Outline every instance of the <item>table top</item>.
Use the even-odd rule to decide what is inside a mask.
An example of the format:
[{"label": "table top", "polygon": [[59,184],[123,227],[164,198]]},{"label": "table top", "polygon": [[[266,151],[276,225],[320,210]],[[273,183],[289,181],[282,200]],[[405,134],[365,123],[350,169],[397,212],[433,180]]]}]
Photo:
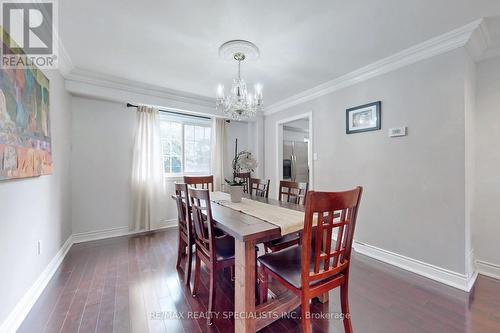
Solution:
[{"label": "table top", "polygon": [[[241,241],[253,241],[257,243],[279,238],[282,236],[280,228],[273,224],[224,206],[219,205],[212,202],[211,206],[213,219],[215,220],[216,226],[227,234]],[[244,194],[244,197],[250,199],[275,206],[278,206],[298,211],[304,211],[305,209],[303,205],[285,202],[280,202],[279,200],[260,197]]]}]

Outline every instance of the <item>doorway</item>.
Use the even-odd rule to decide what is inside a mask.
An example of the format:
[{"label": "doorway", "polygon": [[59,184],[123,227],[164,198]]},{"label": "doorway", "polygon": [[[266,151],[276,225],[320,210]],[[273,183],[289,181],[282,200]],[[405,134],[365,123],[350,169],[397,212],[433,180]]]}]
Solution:
[{"label": "doorway", "polygon": [[278,150],[277,159],[277,179],[279,184],[279,180],[284,180],[296,182],[308,182],[310,190],[313,184],[312,165],[312,112],[294,117],[282,120],[277,123],[277,146]]}]

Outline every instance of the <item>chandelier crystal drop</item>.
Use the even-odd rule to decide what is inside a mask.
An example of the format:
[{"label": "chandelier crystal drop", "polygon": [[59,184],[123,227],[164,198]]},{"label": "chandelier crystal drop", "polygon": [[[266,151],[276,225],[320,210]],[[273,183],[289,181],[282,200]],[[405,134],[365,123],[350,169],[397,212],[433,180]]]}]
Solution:
[{"label": "chandelier crystal drop", "polygon": [[245,60],[246,56],[244,52],[239,50],[251,47],[250,51],[253,51],[252,56],[258,56],[258,50],[254,44],[246,41],[231,41],[222,45],[219,52],[222,56],[230,52],[233,58],[238,62],[238,76],[233,81],[229,95],[225,96],[223,86],[219,84],[217,91],[216,106],[217,110],[222,112],[231,119],[238,120],[247,120],[256,116],[258,112],[263,111],[263,100],[262,87],[256,84],[254,92],[249,92],[245,80],[241,78],[241,62]]}]

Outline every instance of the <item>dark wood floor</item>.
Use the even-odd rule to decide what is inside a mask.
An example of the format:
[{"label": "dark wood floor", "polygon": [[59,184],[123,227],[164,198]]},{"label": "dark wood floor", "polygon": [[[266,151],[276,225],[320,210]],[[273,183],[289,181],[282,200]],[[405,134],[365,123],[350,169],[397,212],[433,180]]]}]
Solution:
[{"label": "dark wood floor", "polygon": [[[63,263],[21,326],[20,332],[234,332],[232,320],[220,318],[215,320],[215,326],[207,328],[205,318],[187,318],[191,312],[199,314],[205,312],[208,300],[206,271],[202,277],[202,286],[199,298],[193,298],[182,282],[182,273],[175,270],[177,233],[175,229],[148,235],[116,238],[73,245]],[[500,332],[500,281],[480,276],[472,293],[468,294],[358,254],[353,257],[350,285],[350,301],[353,325],[356,333],[397,332]],[[222,311],[231,311],[234,299],[232,282],[221,272],[216,307]],[[301,332],[300,321],[295,319],[301,312],[297,310],[291,315],[295,318],[281,319],[261,332]],[[339,293],[336,289],[330,293],[330,301],[324,305],[314,300],[311,310],[317,315],[340,312]],[[344,332],[340,320],[320,318],[313,320],[314,332]],[[171,318],[177,313],[185,318]]]}]

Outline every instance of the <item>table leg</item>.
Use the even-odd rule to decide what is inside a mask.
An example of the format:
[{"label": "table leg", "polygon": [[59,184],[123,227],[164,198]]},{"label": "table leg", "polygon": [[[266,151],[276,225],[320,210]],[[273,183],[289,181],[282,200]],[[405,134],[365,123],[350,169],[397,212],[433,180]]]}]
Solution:
[{"label": "table leg", "polygon": [[235,239],[235,324],[235,332],[244,333],[255,332],[255,275],[255,245],[253,241],[245,242]]}]

